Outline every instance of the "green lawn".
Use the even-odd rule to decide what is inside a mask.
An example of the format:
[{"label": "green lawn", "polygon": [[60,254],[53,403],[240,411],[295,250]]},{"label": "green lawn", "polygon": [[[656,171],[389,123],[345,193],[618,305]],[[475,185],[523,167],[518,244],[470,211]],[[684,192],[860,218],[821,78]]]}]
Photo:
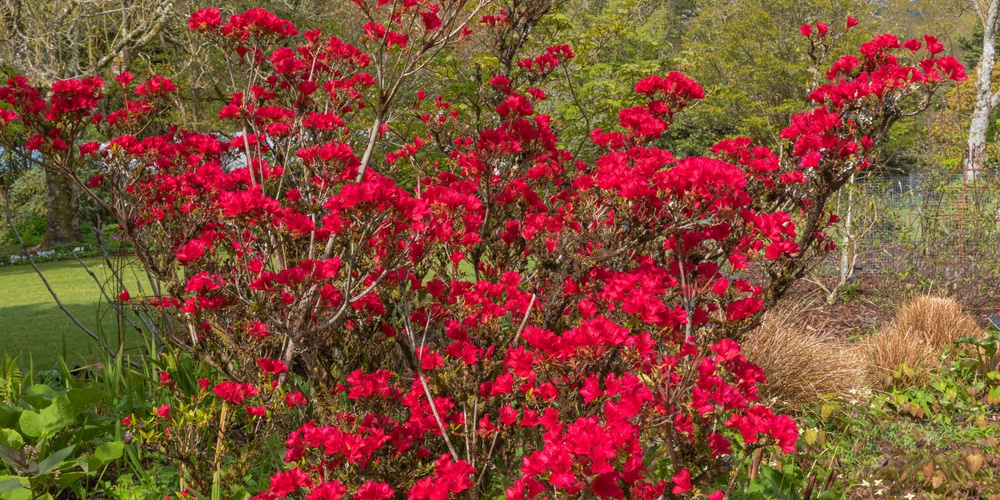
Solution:
[{"label": "green lawn", "polygon": [[[60,356],[65,356],[70,366],[84,364],[85,357],[96,350],[97,344],[75,325],[58,307],[31,265],[0,267],[0,352],[21,355],[26,362],[30,357],[38,368],[48,368],[54,365]],[[106,301],[102,301],[99,286],[74,259],[70,261],[40,263],[39,267],[62,302],[80,321],[94,332],[110,337],[114,346],[118,343],[118,328],[114,315]],[[100,258],[83,259],[87,266],[103,281],[110,275]],[[137,345],[140,341],[139,336],[133,331],[126,335],[126,345]],[[135,277],[130,277],[129,289],[134,287]]]}]

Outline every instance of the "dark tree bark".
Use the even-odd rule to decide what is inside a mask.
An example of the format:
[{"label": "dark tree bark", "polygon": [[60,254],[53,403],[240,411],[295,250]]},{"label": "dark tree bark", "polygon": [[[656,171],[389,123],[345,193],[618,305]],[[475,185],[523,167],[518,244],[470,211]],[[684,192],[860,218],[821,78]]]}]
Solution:
[{"label": "dark tree bark", "polygon": [[68,176],[46,169],[47,199],[47,219],[48,225],[46,234],[40,246],[49,246],[57,244],[82,242],[77,188]]}]

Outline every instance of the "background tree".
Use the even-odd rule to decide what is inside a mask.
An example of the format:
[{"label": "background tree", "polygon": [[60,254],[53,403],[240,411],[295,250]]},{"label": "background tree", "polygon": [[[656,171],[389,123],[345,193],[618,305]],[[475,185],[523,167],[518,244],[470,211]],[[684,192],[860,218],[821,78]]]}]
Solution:
[{"label": "background tree", "polygon": [[[127,68],[139,74],[169,74],[176,79],[181,90],[174,100],[172,112],[159,125],[169,122],[186,127],[219,122],[215,118],[225,99],[219,88],[229,84],[228,75],[217,72],[216,55],[208,53],[203,42],[190,34],[186,28],[188,14],[210,4],[203,0],[100,0],[85,2],[70,0],[50,0],[35,2],[16,0],[0,0],[0,69],[7,74],[22,74],[43,85],[84,75],[99,75],[107,79]],[[79,200],[76,186],[64,176],[47,170],[44,177],[47,229],[42,245],[77,242],[82,240]],[[341,3],[306,0],[292,3],[276,1],[253,2],[234,0],[220,5],[233,10],[245,10],[253,6],[265,7],[295,22],[308,19],[310,25],[329,29],[338,26],[352,26],[358,23],[344,22],[357,15]]]},{"label": "background tree", "polygon": [[[679,120],[676,132],[682,136],[675,148],[700,150],[720,137],[745,136],[764,144],[775,144],[779,133],[793,114],[803,110],[809,90],[824,78],[814,69],[827,64],[818,64],[803,52],[801,25],[818,21],[830,23],[825,40],[830,47],[829,62],[870,36],[873,29],[870,20],[873,6],[868,2],[817,0],[804,2],[792,0],[767,0],[752,2],[716,0],[698,4],[685,35],[683,57],[677,61],[677,68],[688,73],[705,87],[708,98]],[[845,36],[844,20],[849,16],[861,19],[860,26]]]},{"label": "background tree", "polygon": [[[173,11],[173,3],[167,0],[116,1],[102,0],[87,3],[68,0],[25,2],[17,0],[1,0],[0,5],[0,67],[45,83],[94,74],[101,74],[111,67],[121,67],[142,48],[160,34]],[[82,240],[77,189],[72,180],[53,171],[46,171],[45,176],[48,226],[42,245],[77,242]]]},{"label": "background tree", "polygon": [[987,133],[989,128],[991,115],[1000,103],[1000,91],[992,92],[992,80],[994,67],[997,24],[1000,13],[1000,1],[996,0],[983,1],[972,0],[983,29],[981,53],[976,74],[976,98],[970,122],[967,143],[963,165],[963,182],[971,182],[979,176],[985,164],[986,158]]}]

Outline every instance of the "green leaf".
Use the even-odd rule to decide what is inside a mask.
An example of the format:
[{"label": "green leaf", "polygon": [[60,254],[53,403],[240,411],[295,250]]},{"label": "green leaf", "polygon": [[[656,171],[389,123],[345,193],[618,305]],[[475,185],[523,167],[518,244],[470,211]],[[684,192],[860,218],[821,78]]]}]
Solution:
[{"label": "green leaf", "polygon": [[995,405],[1000,404],[1000,386],[991,388],[987,396],[987,403],[991,405]]},{"label": "green leaf", "polygon": [[0,499],[7,500],[32,500],[32,493],[30,489],[26,488],[19,488],[5,494],[0,494]]},{"label": "green leaf", "polygon": [[80,472],[70,472],[61,474],[57,481],[58,486],[59,485],[60,489],[64,489],[85,478],[87,474]]},{"label": "green leaf", "polygon": [[13,407],[7,407],[0,405],[0,428],[12,428],[16,426],[20,415],[23,411],[19,408]]},{"label": "green leaf", "polygon": [[25,401],[34,409],[41,409],[49,406],[54,399],[61,394],[45,384],[37,384],[28,388],[21,397]]},{"label": "green leaf", "polygon": [[53,470],[72,454],[76,445],[72,445],[53,453],[41,461],[38,465],[38,474],[41,475],[47,474]]},{"label": "green leaf", "polygon": [[221,490],[220,471],[217,470],[213,476],[213,480],[211,488],[211,500],[221,500]]},{"label": "green leaf", "polygon": [[124,444],[119,441],[114,441],[101,444],[95,451],[95,456],[104,464],[116,460],[122,456],[124,448]]},{"label": "green leaf", "polygon": [[782,500],[800,500],[800,496],[793,485],[793,478],[788,477],[781,472],[772,468],[765,466],[761,466],[759,473],[759,477],[762,485],[764,485],[771,498],[776,498]]},{"label": "green leaf", "polygon": [[103,396],[103,391],[99,388],[94,387],[85,389],[76,389],[68,391],[66,395],[71,404],[73,417],[75,418],[86,410],[90,409],[100,402]]},{"label": "green leaf", "polygon": [[22,412],[20,422],[22,432],[26,435],[34,437],[47,438],[52,436],[74,423],[75,417],[72,404],[66,394],[55,397],[50,405],[37,412],[29,411]]},{"label": "green leaf", "polygon": [[13,429],[5,428],[0,428],[0,444],[4,445],[16,450],[20,450],[24,445],[23,437],[18,432]]},{"label": "green leaf", "polygon": [[27,482],[27,478],[23,478],[7,476],[0,476],[0,480],[4,477],[11,478],[1,481],[0,482],[0,493],[5,493],[11,491],[15,489],[24,487],[28,486]]},{"label": "green leaf", "polygon": [[43,431],[43,425],[41,415],[35,411],[23,411],[20,415],[18,422],[22,433],[27,436],[36,438],[41,436]]},{"label": "green leaf", "polygon": [[103,464],[101,460],[93,455],[85,455],[78,457],[77,462],[83,471],[92,475],[100,469]]}]

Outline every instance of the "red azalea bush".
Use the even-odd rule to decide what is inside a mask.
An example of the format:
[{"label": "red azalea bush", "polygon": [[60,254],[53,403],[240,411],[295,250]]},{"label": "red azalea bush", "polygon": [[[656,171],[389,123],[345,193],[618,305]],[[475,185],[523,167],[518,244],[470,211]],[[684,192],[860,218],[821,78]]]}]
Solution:
[{"label": "red azalea bush", "polygon": [[[401,2],[354,0],[366,20],[357,45],[311,30],[300,37],[292,24],[258,8],[223,20],[216,8],[195,12],[188,25],[222,48],[236,87],[218,117],[231,124],[231,134],[178,130],[147,136],[145,127],[177,90],[170,80],[158,76],[137,84],[127,72],[107,86],[98,78],[60,82],[44,93],[16,76],[0,88],[2,141],[24,133],[47,167],[73,175],[82,156],[100,163],[103,172],[80,185],[112,214],[161,288],[129,299],[166,313],[171,320],[150,328],[215,365],[227,380],[214,383],[214,395],[260,419],[281,403],[263,397],[272,389],[253,385],[264,374],[293,384],[285,365],[307,383],[315,420],[293,431],[286,442],[288,469],[277,472],[259,498],[284,498],[299,491],[309,499],[445,498],[465,492],[512,498],[576,495],[651,499],[711,492],[733,464],[725,456],[766,446],[795,450],[796,422],[761,405],[756,392],[765,375],[739,353],[738,334],[806,268],[812,256],[832,246],[823,231],[837,220],[824,203],[870,156],[892,123],[947,80],[964,80],[963,68],[928,37],[926,49],[884,34],[834,63],[826,83],[810,95],[817,107],[796,117],[780,136],[789,143],[782,157],[745,139],[721,141],[708,157],[677,158],[657,145],[677,112],[705,95],[699,85],[678,72],[640,80],[616,127],[591,133],[603,155],[588,163],[562,149],[551,119],[537,110],[548,97],[539,86],[554,68],[572,60],[571,48],[557,45],[511,65],[501,64],[523,29],[511,8],[486,13],[487,2],[406,0]],[[414,75],[466,36],[475,20],[498,54],[498,74],[482,86],[479,113],[413,88]],[[104,116],[98,110],[108,89],[122,94],[123,107]],[[108,142],[76,144],[81,131],[99,127]],[[823,45],[829,28],[817,25],[818,35],[804,29],[814,48]],[[307,403],[303,393],[287,390],[285,408]],[[397,130],[421,130],[405,142],[393,133]]]}]

